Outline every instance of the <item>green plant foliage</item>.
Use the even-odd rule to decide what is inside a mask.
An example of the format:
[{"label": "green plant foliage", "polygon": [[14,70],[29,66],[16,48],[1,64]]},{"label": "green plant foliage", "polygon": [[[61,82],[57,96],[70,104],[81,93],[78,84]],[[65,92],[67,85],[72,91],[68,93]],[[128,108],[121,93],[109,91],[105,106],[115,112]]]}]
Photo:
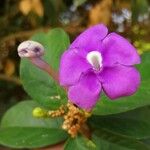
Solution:
[{"label": "green plant foliage", "polygon": [[57,128],[61,129],[62,119],[58,118],[52,119],[54,118],[36,118],[32,116],[32,112],[34,108],[35,108],[40,105],[34,101],[23,101],[19,103],[12,107],[6,112],[1,121],[1,127],[33,127],[42,127]]},{"label": "green plant foliage", "polygon": [[114,101],[111,100],[105,95],[103,93],[100,99],[101,99],[97,104],[93,112],[94,114],[99,115],[105,115],[114,114],[122,112],[124,112],[140,107],[145,106],[150,104],[150,70],[144,68],[150,68],[150,53],[148,52],[146,53],[144,53],[141,58],[142,60],[141,64],[137,66],[139,71],[140,71],[141,75],[141,84],[139,89],[134,95],[126,97],[120,98],[118,100],[114,100]]},{"label": "green plant foliage", "polygon": [[33,101],[23,101],[14,106],[7,111],[3,118],[1,122],[0,133],[0,144],[10,147],[17,148],[32,148],[41,147],[58,143],[66,139],[67,135],[65,131],[61,130],[61,128],[62,120],[59,118],[55,119],[47,118],[39,119],[32,117],[32,110],[36,107],[40,105]]},{"label": "green plant foliage", "polygon": [[11,127],[7,128],[1,128],[0,131],[0,144],[8,147],[15,148],[38,148],[43,147],[48,145],[52,145],[61,142],[59,141],[63,141],[66,137],[64,134],[63,130],[45,128],[31,127]]},{"label": "green plant foliage", "polygon": [[[145,52],[150,51],[150,43],[143,40],[138,40],[134,42],[134,45],[138,48],[138,52],[141,53]],[[145,31],[146,32],[144,29],[143,33]],[[138,30],[139,32],[139,29]]]},{"label": "green plant foliage", "polygon": [[[31,63],[30,61],[26,59],[22,59],[21,62],[20,76],[23,83],[24,88],[29,95],[35,100],[37,101],[44,106],[47,107],[54,109],[64,102],[65,99],[63,90],[53,81],[49,75],[32,64]],[[66,50],[69,44],[69,39],[68,35],[61,29],[58,28],[51,30],[47,33],[38,33],[34,35],[31,39],[39,42],[44,45],[45,51],[44,59],[57,70],[59,65],[60,57],[64,50]],[[61,100],[56,99],[55,96],[60,95],[61,99]]]},{"label": "green plant foliage", "polygon": [[77,7],[81,5],[87,1],[88,0],[73,0],[73,4]]},{"label": "green plant foliage", "polygon": [[142,108],[141,108],[127,112],[120,114],[111,115],[105,116],[93,116],[89,119],[89,123],[92,127],[93,129],[97,128],[98,129],[106,129],[113,132],[127,136],[138,139],[145,139],[150,138],[150,119],[148,115],[146,114],[150,114],[150,108],[148,107],[144,107]]},{"label": "green plant foliage", "polygon": [[80,135],[75,138],[69,138],[65,145],[65,146],[64,150],[95,150],[96,148],[95,142],[94,144],[92,141],[91,141]]},{"label": "green plant foliage", "polygon": [[138,16],[141,15],[145,14],[143,13],[148,13],[148,7],[149,9],[148,2],[147,0],[132,0],[132,6],[131,4],[132,8],[132,21],[135,22],[138,20]]},{"label": "green plant foliage", "polygon": [[43,20],[44,24],[46,24],[57,25],[59,22],[59,16],[60,14],[65,8],[66,7],[63,1],[64,0],[46,0],[42,1],[43,3],[44,9],[44,13]]},{"label": "green plant foliage", "polygon": [[129,137],[118,134],[111,132],[108,130],[107,130],[100,129],[95,131],[92,138],[96,145],[98,150],[149,150],[150,148],[149,146],[137,140],[130,138]]}]

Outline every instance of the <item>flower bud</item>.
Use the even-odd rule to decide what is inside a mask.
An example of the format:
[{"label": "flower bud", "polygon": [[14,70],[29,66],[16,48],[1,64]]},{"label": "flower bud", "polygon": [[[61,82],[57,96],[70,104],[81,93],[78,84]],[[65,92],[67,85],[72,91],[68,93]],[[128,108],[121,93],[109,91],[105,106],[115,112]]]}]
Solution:
[{"label": "flower bud", "polygon": [[44,47],[39,43],[35,41],[27,40],[29,41],[25,41],[21,43],[18,47],[18,55],[22,58],[27,57],[25,58],[29,58],[40,57],[44,55]]},{"label": "flower bud", "polygon": [[34,108],[34,110],[32,111],[32,115],[35,117],[39,117],[38,118],[47,116],[47,112],[41,108],[39,107],[38,107]]}]

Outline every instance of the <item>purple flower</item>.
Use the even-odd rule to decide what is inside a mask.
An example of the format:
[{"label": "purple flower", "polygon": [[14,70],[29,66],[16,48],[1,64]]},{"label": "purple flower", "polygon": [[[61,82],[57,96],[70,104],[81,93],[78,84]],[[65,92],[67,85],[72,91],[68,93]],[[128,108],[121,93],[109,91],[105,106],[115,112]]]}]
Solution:
[{"label": "purple flower", "polygon": [[99,99],[100,94],[103,90],[107,96],[111,99],[116,99],[120,97],[127,96],[131,95],[136,92],[140,83],[140,75],[138,71],[132,65],[140,63],[140,58],[135,48],[125,39],[116,33],[112,33],[108,34],[108,28],[102,24],[91,27],[79,35],[75,40],[70,46],[68,50],[64,52],[61,59],[60,68],[60,85],[68,87],[68,97],[71,102],[75,104],[79,107],[87,110],[91,110]]}]

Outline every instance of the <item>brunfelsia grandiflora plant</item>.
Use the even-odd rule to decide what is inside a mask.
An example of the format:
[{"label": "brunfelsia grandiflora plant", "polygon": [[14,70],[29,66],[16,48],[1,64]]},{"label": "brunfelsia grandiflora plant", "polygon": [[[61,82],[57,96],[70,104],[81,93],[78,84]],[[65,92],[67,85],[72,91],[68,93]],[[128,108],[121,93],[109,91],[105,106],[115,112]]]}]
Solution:
[{"label": "brunfelsia grandiflora plant", "polygon": [[[136,50],[126,39],[115,33],[108,33],[107,28],[102,24],[91,27],[82,33],[70,44],[68,35],[61,29],[57,28],[52,30],[47,33],[36,33],[30,40],[22,42],[18,47],[18,53],[21,58],[20,74],[24,88],[33,100],[24,101],[18,104],[6,112],[1,122],[0,135],[0,144],[14,148],[37,148],[56,144],[67,140],[64,146],[65,150],[75,149],[76,150],[89,150],[93,149],[112,150],[127,149],[146,150],[150,149],[148,142],[150,138],[150,120],[147,114],[150,113],[148,105],[150,104],[150,78],[150,71],[145,69],[150,67],[150,54],[146,53],[141,56],[142,62]],[[138,64],[136,69],[135,64]]]}]

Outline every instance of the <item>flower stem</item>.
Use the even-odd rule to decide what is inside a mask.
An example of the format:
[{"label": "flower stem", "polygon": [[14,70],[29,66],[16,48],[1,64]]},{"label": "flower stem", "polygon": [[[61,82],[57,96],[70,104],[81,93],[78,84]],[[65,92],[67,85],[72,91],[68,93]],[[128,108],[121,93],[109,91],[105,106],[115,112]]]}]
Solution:
[{"label": "flower stem", "polygon": [[42,59],[38,57],[31,57],[33,58],[29,58],[32,63],[39,68],[45,71],[58,83],[59,83],[58,73],[55,71],[54,70],[52,67],[53,66],[51,66],[46,62]]}]

